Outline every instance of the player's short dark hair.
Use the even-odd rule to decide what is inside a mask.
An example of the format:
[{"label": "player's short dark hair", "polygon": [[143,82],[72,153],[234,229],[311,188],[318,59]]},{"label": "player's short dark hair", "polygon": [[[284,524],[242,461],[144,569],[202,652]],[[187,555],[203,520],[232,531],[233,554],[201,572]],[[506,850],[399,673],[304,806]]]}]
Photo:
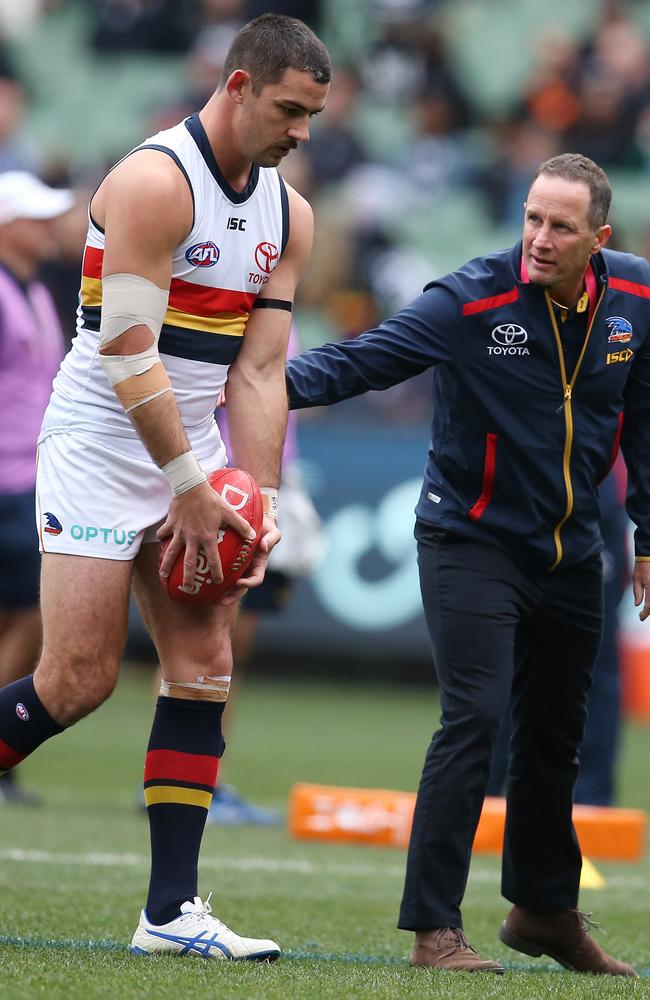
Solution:
[{"label": "player's short dark hair", "polygon": [[569,180],[583,182],[588,186],[590,193],[590,206],[588,216],[589,223],[596,229],[605,224],[607,219],[612,197],[612,191],[610,183],[604,170],[592,160],[582,154],[572,153],[565,153],[556,156],[542,163],[531,180],[531,186],[540,175],[559,176]]},{"label": "player's short dark hair", "polygon": [[298,19],[271,13],[267,13],[256,18],[245,25],[235,36],[225,59],[221,83],[222,87],[236,69],[244,69],[250,74],[254,92],[259,93],[266,85],[278,82],[287,69],[293,69],[310,74],[317,83],[328,84],[331,78],[332,68],[329,54],[325,46],[308,26]]}]

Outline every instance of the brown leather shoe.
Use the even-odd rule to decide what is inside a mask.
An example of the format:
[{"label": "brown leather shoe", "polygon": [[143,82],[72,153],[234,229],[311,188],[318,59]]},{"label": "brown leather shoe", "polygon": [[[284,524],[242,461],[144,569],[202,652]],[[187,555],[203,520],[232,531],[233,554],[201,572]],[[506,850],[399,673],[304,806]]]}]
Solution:
[{"label": "brown leather shoe", "polygon": [[603,951],[589,933],[590,927],[598,927],[586,914],[574,909],[552,914],[539,913],[514,905],[499,931],[500,940],[514,950],[536,957],[547,955],[569,970],[582,973],[638,976],[631,966],[617,960]]},{"label": "brown leather shoe", "polygon": [[506,970],[496,961],[481,959],[469,943],[460,928],[444,927],[425,931],[418,931],[415,935],[415,943],[410,959],[411,966],[421,966],[450,971],[464,971],[468,972],[483,971],[501,974]]}]

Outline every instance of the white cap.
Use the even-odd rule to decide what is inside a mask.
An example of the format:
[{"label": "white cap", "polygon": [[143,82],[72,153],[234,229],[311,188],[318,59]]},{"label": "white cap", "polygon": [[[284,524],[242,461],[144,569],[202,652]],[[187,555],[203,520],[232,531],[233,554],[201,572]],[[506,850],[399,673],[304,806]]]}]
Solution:
[{"label": "white cap", "polygon": [[8,171],[0,173],[0,226],[18,219],[51,219],[62,215],[72,207],[75,200],[74,195],[70,190],[50,188],[34,175],[25,171]]}]

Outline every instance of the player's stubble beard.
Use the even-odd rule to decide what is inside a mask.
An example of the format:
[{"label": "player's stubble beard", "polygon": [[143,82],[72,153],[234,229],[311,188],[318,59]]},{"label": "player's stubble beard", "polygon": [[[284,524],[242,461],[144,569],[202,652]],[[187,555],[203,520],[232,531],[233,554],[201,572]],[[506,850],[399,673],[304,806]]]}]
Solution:
[{"label": "player's stubble beard", "polygon": [[277,167],[285,157],[279,157],[273,150],[281,149],[293,150],[297,148],[298,142],[294,139],[289,139],[286,135],[275,142],[268,142],[268,127],[263,117],[254,112],[248,111],[244,118],[242,125],[242,134],[244,138],[245,154],[252,163],[260,167]]}]

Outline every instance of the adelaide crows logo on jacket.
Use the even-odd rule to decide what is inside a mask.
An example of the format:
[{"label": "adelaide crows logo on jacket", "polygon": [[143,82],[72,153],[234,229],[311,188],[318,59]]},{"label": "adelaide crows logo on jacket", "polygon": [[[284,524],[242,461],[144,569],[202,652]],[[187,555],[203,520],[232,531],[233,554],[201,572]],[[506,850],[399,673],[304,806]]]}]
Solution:
[{"label": "adelaide crows logo on jacket", "polygon": [[627,343],[632,339],[633,333],[633,329],[632,325],[626,318],[618,316],[606,317],[606,324],[610,332],[608,338],[608,343]]}]

